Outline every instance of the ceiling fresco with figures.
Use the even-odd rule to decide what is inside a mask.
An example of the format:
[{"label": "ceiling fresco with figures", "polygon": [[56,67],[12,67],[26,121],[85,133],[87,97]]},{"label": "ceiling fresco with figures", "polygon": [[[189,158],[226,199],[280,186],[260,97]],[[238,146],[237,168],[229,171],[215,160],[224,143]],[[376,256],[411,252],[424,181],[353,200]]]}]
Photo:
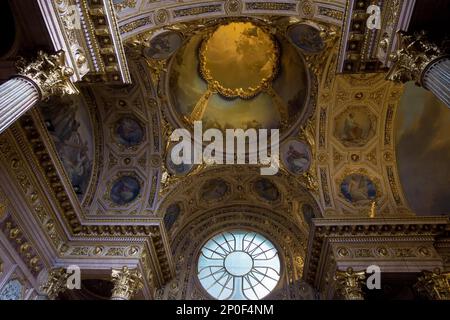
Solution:
[{"label": "ceiling fresco with figures", "polygon": [[[178,117],[185,126],[191,125],[192,121],[202,120],[205,128],[218,128],[223,130],[227,128],[281,128],[286,129],[296,123],[304,112],[308,98],[308,76],[301,56],[285,37],[274,38],[261,28],[248,22],[232,22],[233,23],[218,26],[209,31],[192,37],[180,50],[171,63],[170,75],[168,84],[174,109]],[[222,44],[226,44],[227,50],[223,50]]]},{"label": "ceiling fresco with figures", "polygon": [[[321,216],[321,211],[313,195],[298,181],[286,179],[289,175],[285,174],[271,178],[267,178],[256,175],[258,169],[253,167],[237,166],[230,166],[224,167],[212,165],[183,179],[172,180],[172,183],[161,190],[158,206],[159,210],[158,214],[163,217],[168,228],[169,234],[177,235],[177,230],[190,223],[190,220],[195,214],[221,207],[243,204],[253,205],[252,204],[281,212],[286,212],[288,217],[306,231],[308,227],[308,221],[312,218]],[[195,185],[191,184],[195,181]]]},{"label": "ceiling fresco with figures", "polygon": [[384,215],[410,215],[411,211],[403,195],[396,169],[395,146],[395,140],[393,133],[395,114],[402,92],[402,87],[385,81],[382,74],[368,74],[364,75],[337,76],[331,88],[331,96],[327,95],[328,90],[324,90],[319,99],[319,149],[318,153],[319,161],[319,172],[325,215],[336,216],[368,215],[372,205],[376,207],[377,214]]},{"label": "ceiling fresco with figures", "polygon": [[[125,44],[133,84],[127,86],[101,85],[94,91],[84,90],[84,100],[95,109],[94,124],[79,125],[78,120],[72,123],[74,139],[90,129],[90,144],[83,143],[78,152],[72,151],[73,158],[66,160],[66,147],[55,143],[70,178],[79,178],[76,173],[86,166],[85,152],[90,151],[91,188],[84,182],[84,212],[89,216],[123,219],[161,217],[168,229],[173,230],[186,209],[180,199],[161,207],[168,191],[203,174],[209,165],[174,164],[170,157],[172,145],[167,139],[175,128],[191,126],[193,120],[202,120],[206,127],[229,128],[280,128],[284,134],[280,149],[280,177],[288,177],[315,199],[315,204],[298,204],[297,210],[305,209],[304,217],[311,220],[313,205],[319,208],[321,216],[367,216],[374,207],[379,215],[411,214],[397,173],[395,139],[393,132],[397,106],[403,87],[384,80],[383,74],[335,75],[339,38],[335,26],[310,21],[282,18],[273,20],[269,26],[264,19],[235,19],[231,21],[217,19],[197,21],[171,26],[157,32],[143,33]],[[233,192],[230,183],[218,177],[202,185],[201,200],[208,205],[219,198],[226,199]],[[257,202],[276,202],[281,193],[268,179],[252,180]],[[45,121],[50,133],[60,127],[57,120]],[[219,50],[222,43],[229,43],[226,50]],[[75,180],[73,184],[76,194],[80,192]],[[104,165],[96,168],[98,161]]]},{"label": "ceiling fresco with figures", "polygon": [[91,113],[97,112],[91,108],[90,110],[83,97],[66,97],[44,103],[40,106],[46,126],[53,140],[58,153],[73,187],[75,192],[81,201],[88,190],[89,183],[92,175],[94,164],[95,147],[93,122],[91,118]]},{"label": "ceiling fresco with figures", "polygon": [[398,163],[398,169],[405,195],[411,207],[418,215],[450,215],[450,191],[448,187],[450,183],[450,126],[450,115],[447,107],[430,93],[409,83],[405,89],[405,93],[402,98],[396,119],[395,137]]},{"label": "ceiling fresco with figures", "polygon": [[99,120],[102,124],[101,136],[104,144],[101,156],[105,165],[100,170],[96,190],[91,196],[92,200],[84,205],[87,212],[101,217],[115,215],[122,218],[128,215],[139,216],[147,216],[153,213],[159,173],[158,167],[161,163],[161,137],[159,119],[151,87],[149,87],[149,75],[147,70],[143,68],[143,61],[137,61],[130,64],[131,73],[134,80],[134,84],[124,87],[104,86],[95,91],[89,93],[98,106]]}]

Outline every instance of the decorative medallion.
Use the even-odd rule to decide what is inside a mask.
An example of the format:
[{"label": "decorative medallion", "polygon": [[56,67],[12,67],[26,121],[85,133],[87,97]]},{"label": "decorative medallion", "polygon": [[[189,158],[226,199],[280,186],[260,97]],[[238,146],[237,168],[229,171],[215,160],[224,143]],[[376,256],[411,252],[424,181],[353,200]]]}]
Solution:
[{"label": "decorative medallion", "polygon": [[171,231],[170,230],[177,220],[181,212],[181,209],[180,204],[176,203],[172,203],[166,210],[164,217],[164,224],[167,231]]},{"label": "decorative medallion", "polygon": [[292,26],[287,30],[287,35],[294,45],[303,51],[308,54],[316,54],[320,52],[325,49],[325,44],[321,36],[321,30],[313,26],[308,24],[303,23]]},{"label": "decorative medallion", "polygon": [[214,201],[218,201],[224,198],[226,194],[230,193],[230,187],[226,181],[222,179],[218,178],[216,179],[212,179],[205,182],[202,187],[200,191],[200,195],[201,199],[209,202]]},{"label": "decorative medallion", "polygon": [[264,178],[263,178],[256,180],[254,183],[254,189],[258,196],[268,201],[272,202],[276,201],[280,199],[280,193],[278,189],[275,184],[270,181],[271,180]]},{"label": "decorative medallion", "polygon": [[366,107],[350,107],[336,117],[335,122],[334,135],[345,147],[362,147],[374,137],[376,132],[376,116]]},{"label": "decorative medallion", "polygon": [[113,202],[118,205],[124,205],[128,204],[132,202],[137,198],[140,193],[141,187],[139,181],[135,177],[131,176],[122,176],[113,183],[110,193],[110,197]]},{"label": "decorative medallion", "polygon": [[293,174],[297,175],[308,171],[310,167],[311,163],[312,155],[310,146],[304,142],[296,140],[291,139],[284,144],[281,148],[281,156],[283,163],[287,170]]},{"label": "decorative medallion", "polygon": [[117,121],[115,128],[115,137],[118,143],[127,147],[130,147],[138,145],[143,141],[144,135],[144,130],[143,128],[136,119],[129,117],[124,117]]},{"label": "decorative medallion", "polygon": [[155,16],[155,23],[158,24],[162,24],[166,23],[169,19],[169,12],[165,9],[160,9],[156,11]]},{"label": "decorative medallion", "polygon": [[239,0],[227,0],[225,4],[225,10],[227,14],[236,14],[241,12],[243,6],[241,1]]},{"label": "decorative medallion", "polygon": [[314,16],[315,7],[313,2],[309,0],[305,0],[307,1],[303,1],[300,7],[300,13],[304,15],[303,16],[310,18]]},{"label": "decorative medallion", "polygon": [[188,174],[193,168],[194,166],[193,161],[189,162],[191,163],[184,163],[178,164],[178,165],[173,163],[171,155],[173,146],[171,146],[168,150],[167,154],[166,155],[166,162],[165,160],[166,168],[170,174],[177,176],[184,176]]},{"label": "decorative medallion", "polygon": [[151,39],[149,47],[144,49],[143,54],[148,58],[159,60],[167,59],[176,51],[180,48],[183,43],[183,36],[177,32],[169,31],[160,34]]},{"label": "decorative medallion", "polygon": [[301,208],[303,219],[307,225],[311,225],[313,217],[314,219],[315,217],[314,208],[309,204],[303,204]]},{"label": "decorative medallion", "polygon": [[371,202],[376,199],[377,194],[377,190],[375,184],[371,179],[366,176],[361,174],[355,173],[356,174],[351,174],[345,177],[340,186],[341,192],[345,199],[351,203],[360,203]]}]

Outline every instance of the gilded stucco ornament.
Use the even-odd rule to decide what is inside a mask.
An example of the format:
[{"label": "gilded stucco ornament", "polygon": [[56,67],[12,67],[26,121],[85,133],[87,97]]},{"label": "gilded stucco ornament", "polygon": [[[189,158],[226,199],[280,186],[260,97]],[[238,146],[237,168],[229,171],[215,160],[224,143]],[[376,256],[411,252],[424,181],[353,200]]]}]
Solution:
[{"label": "gilded stucco ornament", "polygon": [[41,94],[41,98],[45,99],[53,95],[60,96],[80,93],[69,78],[74,74],[74,70],[65,64],[65,55],[64,51],[60,51],[54,54],[48,54],[40,50],[36,60],[30,63],[28,63],[25,59],[21,58],[17,61],[17,66],[20,76],[30,79],[38,87]]},{"label": "gilded stucco ornament", "polygon": [[[217,92],[228,98],[237,98],[248,99],[254,97],[260,92],[267,89],[277,74],[279,51],[278,47],[269,34],[255,24],[238,22],[220,26],[213,32],[208,34],[206,38],[202,43],[199,53],[200,63],[200,71],[202,76],[208,84],[209,88],[207,95],[210,96],[212,92]],[[236,55],[230,55],[219,49],[225,39],[230,39],[229,43],[235,46]],[[223,72],[226,67],[240,70],[245,69],[249,71],[237,78],[234,73]]]},{"label": "gilded stucco ornament", "polygon": [[438,46],[428,41],[426,34],[423,32],[412,35],[400,32],[399,36],[400,49],[396,52],[391,54],[389,58],[394,63],[391,68],[386,78],[397,83],[405,83],[411,81],[415,81],[417,85],[422,85],[422,79],[424,72],[432,62],[444,56],[444,54]]},{"label": "gilded stucco ornament", "polygon": [[128,8],[135,8],[137,3],[137,0],[123,0],[119,2],[117,1],[114,2],[114,7],[118,13]]},{"label": "gilded stucco ornament", "polygon": [[240,14],[242,10],[243,6],[243,5],[242,1],[238,0],[227,0],[225,4],[225,10],[228,15],[231,15]]},{"label": "gilded stucco ornament", "polygon": [[82,31],[79,24],[81,19],[81,16],[75,5],[75,1],[71,0],[57,0],[53,1],[56,7],[62,27],[62,30],[65,34],[67,38],[67,45],[65,49],[67,53],[67,59],[68,61],[72,60],[73,65],[75,69],[75,73],[74,78],[80,79],[87,74],[90,70],[88,59],[86,55],[86,49],[80,39],[85,35],[81,35]]},{"label": "gilded stucco ornament", "polygon": [[143,278],[140,272],[135,269],[131,270],[127,267],[123,267],[122,269],[113,269],[111,275],[114,286],[112,293],[112,300],[129,300],[143,288]]},{"label": "gilded stucco ornament", "polygon": [[435,270],[434,272],[428,271],[424,271],[422,275],[418,278],[418,282],[416,283],[415,287],[419,294],[424,295],[430,299],[435,300],[450,300],[450,272],[445,273],[441,273],[440,270]]},{"label": "gilded stucco ornament", "polygon": [[311,26],[318,29],[318,37],[317,42],[320,37],[322,44],[322,49],[315,52],[312,51],[309,53],[302,50],[305,54],[305,60],[307,65],[314,74],[320,77],[326,70],[325,66],[330,56],[330,52],[333,47],[335,47],[338,42],[339,37],[338,30],[335,26],[331,26],[319,24],[308,21],[302,24]]},{"label": "gilded stucco ornament", "polygon": [[69,275],[64,268],[57,268],[50,271],[47,281],[40,288],[42,292],[46,294],[49,299],[52,300],[56,299],[60,293],[66,291],[67,287],[67,280]]},{"label": "gilded stucco ornament", "polygon": [[299,131],[298,136],[298,141],[302,142],[310,148],[312,157],[311,155],[310,163],[307,170],[297,175],[292,175],[284,162],[280,161],[283,164],[280,168],[282,172],[286,174],[291,179],[295,179],[301,185],[311,192],[316,193],[319,189],[319,185],[316,170],[315,158],[316,154],[315,143],[315,125],[313,121],[309,119]]},{"label": "gilded stucco ornament", "polygon": [[346,271],[337,270],[334,278],[336,285],[337,293],[343,298],[347,300],[364,300],[364,297],[362,289],[363,283],[365,279],[365,271],[354,272],[353,268],[349,267]]}]

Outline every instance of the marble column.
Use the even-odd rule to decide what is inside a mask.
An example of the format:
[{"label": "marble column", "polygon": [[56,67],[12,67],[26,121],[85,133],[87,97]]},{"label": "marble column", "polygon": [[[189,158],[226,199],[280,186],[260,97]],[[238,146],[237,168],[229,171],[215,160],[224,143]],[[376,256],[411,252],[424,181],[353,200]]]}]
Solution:
[{"label": "marble column", "polygon": [[415,288],[418,292],[420,294],[431,300],[450,300],[450,272],[445,273],[441,273],[440,270],[435,270],[434,272],[430,271],[423,271],[421,276],[418,278],[418,282],[415,284]]},{"label": "marble column", "polygon": [[346,300],[364,300],[364,294],[362,290],[366,276],[364,271],[355,272],[350,266],[346,271],[337,270],[334,277],[335,282],[336,286],[336,293],[342,298]]},{"label": "marble column", "polygon": [[400,48],[397,52],[390,55],[390,58],[393,64],[386,78],[399,83],[405,83],[409,81],[415,81],[417,85],[421,86],[430,91],[450,108],[450,56],[440,49],[436,44],[429,42],[424,32],[411,35],[404,33],[399,33],[400,41]]},{"label": "marble column", "polygon": [[55,54],[47,54],[40,50],[35,61],[30,62],[20,59],[17,64],[19,73],[14,77],[0,86],[0,134],[37,103],[54,95],[77,94],[78,90],[71,81],[70,78],[74,73],[73,69],[66,66],[64,52],[60,51]]},{"label": "marble column", "polygon": [[131,270],[127,267],[123,267],[122,269],[112,269],[112,281],[114,286],[112,292],[111,300],[131,300],[143,287],[143,279],[141,273],[136,269]]}]

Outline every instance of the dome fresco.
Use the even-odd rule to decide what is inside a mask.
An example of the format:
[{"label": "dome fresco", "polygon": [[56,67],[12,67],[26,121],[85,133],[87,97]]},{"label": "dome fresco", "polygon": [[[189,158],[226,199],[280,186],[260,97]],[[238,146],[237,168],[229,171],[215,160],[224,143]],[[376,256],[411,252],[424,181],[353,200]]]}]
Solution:
[{"label": "dome fresco", "polygon": [[[294,124],[302,114],[307,100],[308,88],[308,76],[301,55],[285,37],[269,35],[264,29],[250,23],[235,22],[220,26],[209,32],[195,35],[180,49],[171,62],[169,80],[170,99],[175,113],[185,126],[196,120],[202,120],[205,128],[233,129],[238,128],[246,129],[251,128],[285,129]],[[224,44],[223,50],[217,49]]]}]

